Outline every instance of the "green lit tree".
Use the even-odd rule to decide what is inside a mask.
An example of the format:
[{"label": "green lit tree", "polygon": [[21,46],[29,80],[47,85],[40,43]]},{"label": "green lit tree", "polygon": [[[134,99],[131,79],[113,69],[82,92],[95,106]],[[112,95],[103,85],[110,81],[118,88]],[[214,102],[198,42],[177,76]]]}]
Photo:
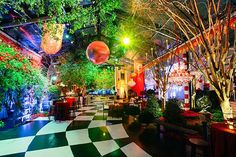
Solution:
[{"label": "green lit tree", "polygon": [[18,97],[17,100],[13,100],[16,105],[20,106],[21,104],[20,97],[21,99],[22,90],[29,88],[33,88],[36,97],[41,98],[43,93],[43,89],[47,83],[47,79],[42,75],[40,69],[34,68],[29,60],[24,56],[8,46],[0,41],[0,95],[0,103],[3,104],[8,105],[9,101],[5,98],[14,93],[16,93]]}]

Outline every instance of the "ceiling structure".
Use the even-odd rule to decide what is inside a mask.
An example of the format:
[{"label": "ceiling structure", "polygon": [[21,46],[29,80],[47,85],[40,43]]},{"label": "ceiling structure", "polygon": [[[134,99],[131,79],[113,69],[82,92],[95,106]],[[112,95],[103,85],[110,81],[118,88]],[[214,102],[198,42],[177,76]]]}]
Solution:
[{"label": "ceiling structure", "polygon": [[[131,60],[140,60],[144,63],[148,61],[150,58],[157,56],[155,53],[166,50],[166,45],[169,43],[167,42],[177,44],[175,42],[177,32],[172,31],[175,27],[173,23],[170,19],[160,12],[158,15],[152,16],[146,15],[145,12],[141,12],[137,13],[132,11],[133,7],[139,7],[137,6],[131,6],[133,1],[122,1],[122,8],[116,11],[118,15],[118,19],[124,21],[129,17],[135,17],[136,19],[131,27],[131,29],[135,27],[136,31],[140,33],[134,37],[140,38],[140,34],[146,38],[145,41],[149,43],[140,43],[135,45],[139,47],[139,51],[132,50],[128,51],[125,57]],[[37,17],[35,12],[30,11],[26,9],[23,13],[18,12],[12,8],[8,8],[9,12],[8,14],[0,13],[0,32],[2,32],[6,35],[13,39],[22,47],[26,48],[35,52],[39,54],[43,54],[41,47],[40,49],[42,34],[42,29],[39,24],[40,21],[46,21],[51,19],[47,15],[43,16]],[[70,25],[68,23],[64,32],[62,47],[57,56],[64,52],[73,47],[74,41],[73,35],[69,33],[69,29]],[[88,0],[81,1],[81,5],[93,5],[94,1]],[[82,29],[94,29],[94,25]],[[25,22],[19,21],[23,18],[27,19]]]}]

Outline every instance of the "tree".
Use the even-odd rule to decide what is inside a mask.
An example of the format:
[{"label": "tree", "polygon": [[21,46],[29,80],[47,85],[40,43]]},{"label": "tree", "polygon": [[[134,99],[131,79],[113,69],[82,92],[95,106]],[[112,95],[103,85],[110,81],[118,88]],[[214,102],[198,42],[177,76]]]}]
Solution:
[{"label": "tree", "polygon": [[168,88],[168,79],[170,75],[173,64],[172,59],[169,61],[161,62],[161,63],[156,65],[153,71],[154,75],[154,78],[157,84],[157,87],[161,90],[162,94],[161,99],[162,97],[162,111],[166,110],[165,109],[166,103],[166,95]]},{"label": "tree", "polygon": [[[121,4],[119,0],[96,0],[92,1],[70,0],[50,0],[52,1],[44,0],[39,1],[37,0],[16,0],[18,1],[1,0],[0,5],[0,12],[4,14],[10,13],[8,12],[12,10],[18,13],[21,17],[19,22],[31,22],[28,17],[27,13],[30,12],[34,14],[33,16],[38,18],[32,21],[40,22],[45,21],[50,22],[65,23],[63,24],[70,23],[70,32],[73,33],[78,30],[82,28],[93,27],[98,34],[102,33],[106,36],[113,36],[115,31],[116,31],[116,27],[114,22],[116,18],[116,14],[115,9],[119,9]],[[88,32],[85,29],[84,33]]]},{"label": "tree", "polygon": [[31,63],[28,58],[27,58],[18,52],[8,46],[0,41],[0,95],[0,102],[3,106],[3,104],[10,105],[7,103],[9,103],[6,97],[13,97],[10,95],[17,94],[17,99],[11,100],[12,101],[20,107],[21,103],[20,99],[22,94],[22,90],[24,90],[28,88],[34,89],[34,93],[36,97],[40,98],[42,96],[43,92],[43,88],[45,88],[47,81],[46,77],[41,74],[41,70],[33,67]]},{"label": "tree", "polygon": [[229,23],[232,10],[231,6],[232,0],[224,1],[217,0],[219,1],[210,0],[200,1],[194,0],[185,1],[177,0],[179,1],[164,0],[148,1],[131,1],[135,4],[139,6],[139,10],[146,11],[151,17],[151,15],[155,16],[154,12],[163,12],[175,23],[178,28],[178,30],[181,34],[187,41],[186,44],[186,48],[192,53],[195,63],[196,63],[194,67],[201,72],[215,90],[217,94],[220,101],[220,105],[224,115],[225,119],[233,117],[233,113],[229,101],[230,90],[230,86],[232,78],[235,74],[235,63],[236,55],[235,50],[230,55],[229,42],[229,32],[230,28]]}]

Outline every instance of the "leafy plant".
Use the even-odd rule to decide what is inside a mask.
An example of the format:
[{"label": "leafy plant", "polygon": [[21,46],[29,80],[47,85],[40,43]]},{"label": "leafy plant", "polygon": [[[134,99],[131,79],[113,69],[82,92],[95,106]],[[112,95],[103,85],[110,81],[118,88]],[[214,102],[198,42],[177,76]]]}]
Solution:
[{"label": "leafy plant", "polygon": [[146,111],[141,112],[141,113],[138,118],[139,122],[143,123],[147,123],[148,124],[153,122],[155,118],[152,113],[149,112],[145,110]]},{"label": "leafy plant", "polygon": [[212,113],[212,121],[219,122],[220,122],[224,121],[223,114],[221,110],[219,109],[217,110],[213,110]]},{"label": "leafy plant", "polygon": [[168,122],[180,125],[185,125],[185,121],[183,116],[181,115],[182,111],[180,107],[179,108],[178,100],[176,99],[169,99],[166,104],[166,110],[165,110],[163,115],[164,117]]},{"label": "leafy plant", "polygon": [[156,118],[158,118],[162,116],[162,112],[160,106],[158,102],[158,100],[155,96],[155,95],[152,94],[148,96],[147,105],[146,109],[145,110],[150,113]]},{"label": "leafy plant", "polygon": [[4,128],[5,127],[5,123],[4,122],[0,120],[0,128]]},{"label": "leafy plant", "polygon": [[61,91],[59,87],[56,85],[51,85],[48,90],[49,98],[50,100],[54,99],[58,99],[60,96]]}]

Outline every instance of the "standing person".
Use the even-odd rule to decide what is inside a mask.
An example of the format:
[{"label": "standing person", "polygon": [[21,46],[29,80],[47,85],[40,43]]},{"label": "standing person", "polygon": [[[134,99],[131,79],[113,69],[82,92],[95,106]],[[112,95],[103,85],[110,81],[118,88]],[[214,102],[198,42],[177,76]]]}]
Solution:
[{"label": "standing person", "polygon": [[82,93],[82,89],[80,87],[78,90],[79,103],[79,107],[80,109],[83,105],[83,100]]},{"label": "standing person", "polygon": [[82,105],[85,106],[86,98],[86,88],[83,88],[82,91]]}]

